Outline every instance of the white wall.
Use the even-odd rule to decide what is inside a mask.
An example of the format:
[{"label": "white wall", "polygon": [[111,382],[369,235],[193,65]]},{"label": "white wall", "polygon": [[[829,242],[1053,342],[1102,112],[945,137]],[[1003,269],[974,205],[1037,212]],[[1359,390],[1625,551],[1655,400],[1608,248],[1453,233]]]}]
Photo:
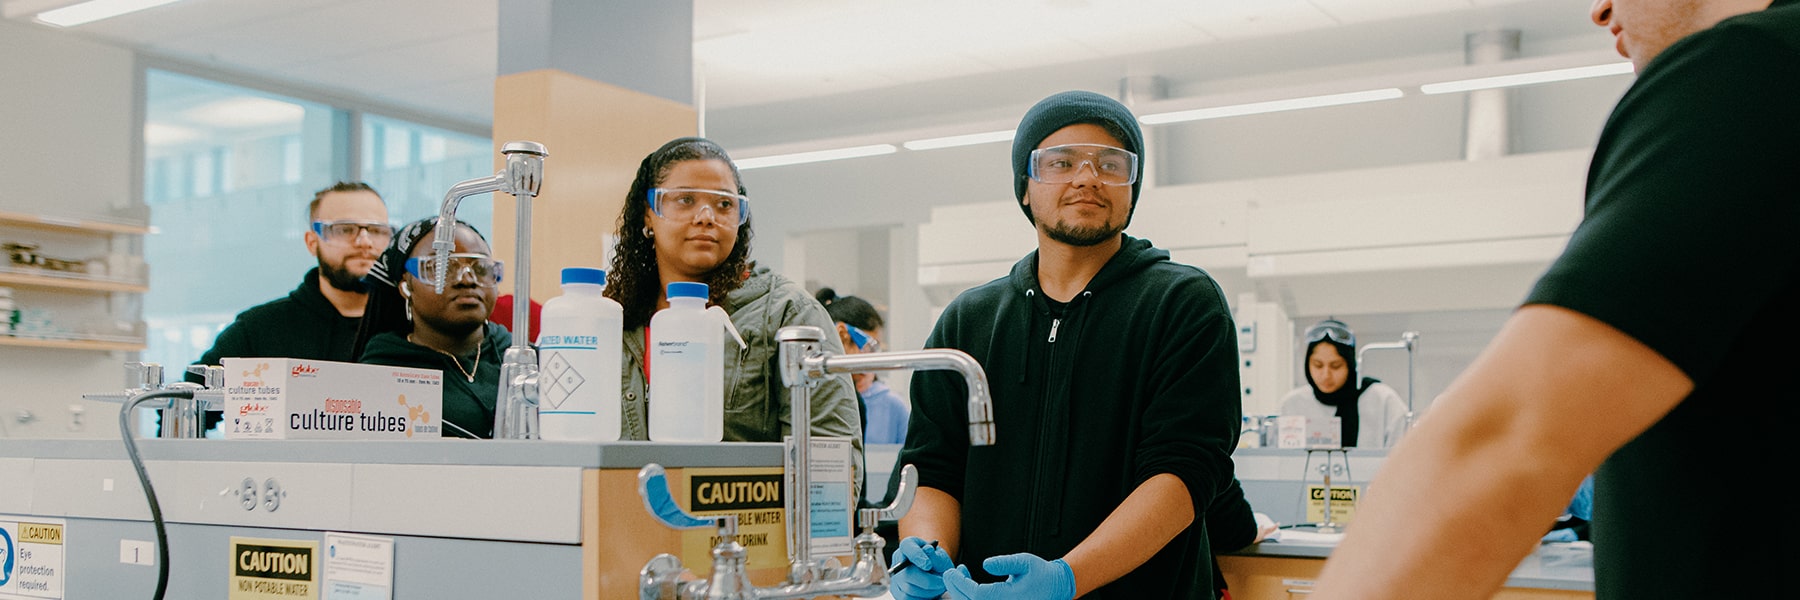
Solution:
[{"label": "white wall", "polygon": [[[1507,167],[1456,180],[1464,136],[1464,96],[1411,96],[1397,101],[1150,127],[1152,181],[1146,187],[1147,202],[1158,202],[1179,190],[1261,189],[1265,201],[1277,190],[1304,192],[1258,206],[1261,222],[1243,215],[1245,200],[1220,202],[1219,222],[1191,216],[1134,223],[1133,231],[1160,242],[1183,228],[1209,228],[1226,248],[1191,248],[1176,256],[1212,270],[1234,302],[1243,291],[1283,305],[1299,330],[1329,312],[1352,322],[1369,341],[1394,341],[1406,329],[1424,333],[1414,383],[1421,408],[1474,358],[1557,249],[1578,218],[1586,154],[1631,77],[1621,76],[1512,90],[1511,143],[1520,160]],[[827,229],[892,225],[898,233],[946,225],[931,220],[932,209],[1012,203],[1009,142],[745,171],[745,182],[757,204],[758,259],[779,269],[779,240]],[[1313,71],[1265,74],[1229,81],[1171,82],[1174,96],[1295,86],[1302,83],[1462,64],[1460,51]],[[1008,207],[992,220],[961,227],[973,247],[1020,246],[1005,258],[936,238],[922,250],[938,266],[970,253],[965,270],[991,277],[1029,250],[1030,224]],[[894,295],[892,338],[922,342],[949,290]],[[1282,227],[1316,231],[1333,228],[1335,220],[1347,227],[1375,227],[1356,238],[1364,253],[1337,256],[1339,248],[1317,247],[1311,256]],[[1275,266],[1313,269],[1305,276],[1257,279],[1241,264],[1257,252],[1242,246],[1253,228],[1262,228],[1260,239],[1293,242],[1267,251]],[[1485,263],[1490,277],[1468,277],[1456,267],[1434,269],[1403,266],[1435,252]],[[1422,229],[1447,250],[1385,251],[1378,237]],[[1403,355],[1371,356],[1371,372],[1407,393]],[[1511,215],[1524,219],[1497,242],[1492,226],[1445,230],[1443,224],[1508,216],[1509,202],[1519,205]],[[1591,49],[1587,38],[1536,41],[1525,56]],[[1356,173],[1375,173],[1385,185],[1414,178],[1410,187],[1362,186],[1351,194],[1334,194],[1334,181],[1354,183]],[[1382,208],[1380,221],[1346,219],[1345,213]],[[806,270],[829,270],[824,257],[808,255]],[[1302,384],[1297,359],[1282,368],[1296,385]],[[1466,204],[1434,204],[1436,194],[1462,197]],[[901,271],[906,252],[896,244],[891,262]],[[1296,300],[1325,298],[1333,289],[1341,292],[1334,304]],[[871,118],[860,131],[882,131],[883,122]],[[1504,195],[1491,186],[1513,186]],[[1160,211],[1141,207],[1139,216]]]},{"label": "white wall", "polygon": [[[106,216],[116,209],[128,210],[140,202],[133,186],[136,95],[134,56],[128,51],[47,32],[31,26],[0,20],[0,121],[0,181],[10,182],[7,190],[0,192],[0,210],[72,216]],[[81,401],[80,394],[124,388],[123,363],[132,357],[128,353],[0,347],[0,437],[115,437],[118,405]],[[86,426],[78,431],[70,429],[70,406],[84,407]],[[137,302],[120,303],[130,320],[140,319]],[[29,411],[37,420],[22,425],[17,419],[21,411]]]}]

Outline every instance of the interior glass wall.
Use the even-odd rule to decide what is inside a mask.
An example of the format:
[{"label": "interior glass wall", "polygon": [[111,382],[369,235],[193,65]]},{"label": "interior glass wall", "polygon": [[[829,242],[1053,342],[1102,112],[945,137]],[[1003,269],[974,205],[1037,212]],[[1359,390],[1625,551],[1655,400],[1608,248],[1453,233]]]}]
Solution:
[{"label": "interior glass wall", "polygon": [[[303,235],[309,226],[308,206],[315,192],[338,181],[365,180],[383,194],[396,225],[436,213],[444,193],[457,181],[493,174],[493,152],[486,138],[153,68],[146,72],[144,147],[144,195],[156,233],[145,238],[144,252],[150,275],[144,313],[149,336],[142,360],[170,366],[170,380],[211,346],[215,336],[243,310],[287,295],[318,262],[304,245]],[[489,234],[493,203],[485,196],[465,199],[458,215]]]}]

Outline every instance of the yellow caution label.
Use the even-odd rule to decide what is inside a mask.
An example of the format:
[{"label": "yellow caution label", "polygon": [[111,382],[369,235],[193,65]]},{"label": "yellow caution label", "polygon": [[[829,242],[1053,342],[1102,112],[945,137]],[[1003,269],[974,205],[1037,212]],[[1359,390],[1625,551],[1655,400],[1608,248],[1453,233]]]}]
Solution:
[{"label": "yellow caution label", "polygon": [[19,522],[19,543],[33,543],[59,545],[63,544],[63,526],[59,524],[50,524]]},{"label": "yellow caution label", "polygon": [[320,580],[318,569],[319,545],[317,541],[246,538],[230,537],[231,560],[228,599],[233,600],[317,600],[319,596],[318,586]]},{"label": "yellow caution label", "polygon": [[[784,474],[781,467],[755,467],[751,468],[688,468],[683,470],[684,477],[671,477],[672,484],[677,479],[684,479],[675,490],[677,497],[687,500],[685,508],[692,514],[704,518],[730,514],[737,516],[739,529],[735,540],[746,548],[749,567],[753,570],[787,565],[787,532],[785,519]],[[683,531],[681,560],[698,574],[709,570],[712,560],[709,551],[722,540],[715,529],[710,527]]]},{"label": "yellow caution label", "polygon": [[[1346,526],[1353,518],[1360,493],[1360,488],[1356,486],[1332,486],[1330,506],[1333,523]],[[1324,522],[1325,511],[1325,488],[1321,485],[1314,484],[1306,486],[1307,510],[1307,521],[1314,523]]]}]

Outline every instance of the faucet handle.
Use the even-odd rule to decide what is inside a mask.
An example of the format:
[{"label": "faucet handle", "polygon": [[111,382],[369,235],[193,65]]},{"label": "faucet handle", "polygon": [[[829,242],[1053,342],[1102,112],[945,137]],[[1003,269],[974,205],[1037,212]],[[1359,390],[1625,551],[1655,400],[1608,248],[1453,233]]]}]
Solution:
[{"label": "faucet handle", "polygon": [[872,530],[882,521],[891,521],[899,519],[909,512],[915,496],[918,484],[918,476],[916,467],[910,463],[902,466],[900,483],[897,489],[893,503],[884,508],[867,508],[858,510],[858,524],[861,529]]},{"label": "faucet handle", "polygon": [[210,389],[218,389],[224,387],[225,374],[223,366],[213,365],[189,365],[186,370],[189,373],[200,375],[203,379],[204,387]]},{"label": "faucet handle", "polygon": [[126,362],[128,389],[140,391],[156,390],[162,388],[164,383],[163,368],[159,363],[147,362]]},{"label": "faucet handle", "polygon": [[665,469],[660,464],[652,463],[640,469],[638,476],[638,490],[645,503],[647,510],[665,525],[675,529],[692,529],[711,526],[716,526],[727,539],[735,537],[737,528],[736,515],[723,515],[718,517],[704,518],[695,516],[680,507],[673,496],[668,483]]},{"label": "faucet handle", "polygon": [[544,146],[535,142],[525,141],[512,141],[503,145],[501,151],[506,158],[506,168],[504,172],[505,191],[517,197],[522,196],[535,197],[540,193],[543,182],[543,162],[548,153]]}]

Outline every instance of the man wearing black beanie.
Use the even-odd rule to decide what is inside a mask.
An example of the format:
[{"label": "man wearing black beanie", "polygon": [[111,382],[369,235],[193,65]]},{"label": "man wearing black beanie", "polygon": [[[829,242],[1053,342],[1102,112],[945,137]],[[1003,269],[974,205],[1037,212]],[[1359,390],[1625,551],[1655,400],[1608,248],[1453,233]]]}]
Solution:
[{"label": "man wearing black beanie", "polygon": [[1074,91],[1049,96],[1025,113],[1015,136],[1012,159],[1016,196],[1038,236],[1038,250],[1016,263],[1009,275],[965,292],[946,308],[925,345],[961,349],[981,363],[988,376],[997,432],[994,446],[969,447],[966,395],[961,379],[936,371],[915,372],[911,390],[915,407],[900,462],[918,467],[920,487],[913,508],[901,522],[891,594],[898,600],[934,598],[948,590],[954,598],[1213,598],[1210,554],[1202,518],[1234,480],[1230,451],[1235,448],[1241,415],[1235,330],[1221,289],[1202,269],[1170,262],[1168,252],[1125,234],[1142,184],[1144,143],[1137,121],[1125,105],[1095,93]]}]

